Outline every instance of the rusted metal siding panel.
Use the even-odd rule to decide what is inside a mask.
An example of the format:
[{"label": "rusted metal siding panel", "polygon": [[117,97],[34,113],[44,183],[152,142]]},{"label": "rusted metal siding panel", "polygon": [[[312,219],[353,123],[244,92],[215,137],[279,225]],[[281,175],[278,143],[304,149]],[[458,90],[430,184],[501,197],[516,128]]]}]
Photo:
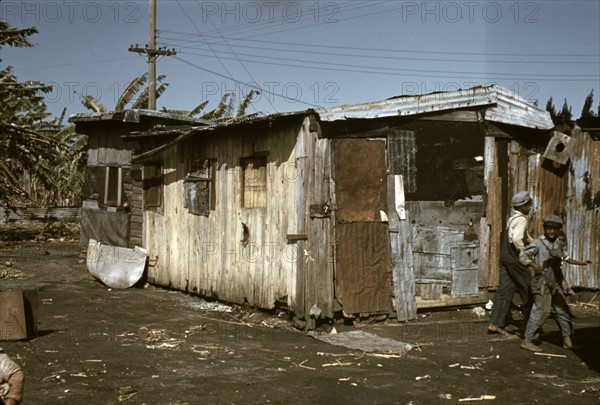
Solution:
[{"label": "rusted metal siding panel", "polygon": [[349,314],[366,313],[391,313],[391,300],[390,243],[387,224],[379,222],[358,222],[354,223],[336,223],[336,239],[337,249],[336,296],[342,305],[345,313]]},{"label": "rusted metal siding panel", "polygon": [[337,222],[342,223],[380,221],[380,211],[387,211],[386,180],[385,154],[384,154],[385,142],[380,140],[356,139],[335,140],[334,145],[335,150],[336,192],[338,201]]},{"label": "rusted metal siding panel", "polygon": [[529,190],[532,195],[533,203],[532,208],[533,214],[531,218],[531,229],[533,237],[537,237],[543,234],[542,218],[547,215],[553,214],[558,215],[564,218],[567,181],[567,166],[554,167],[551,161],[544,158],[539,153],[529,157],[530,183]]},{"label": "rusted metal siding panel", "polygon": [[387,182],[385,162],[385,140],[353,139],[334,140],[335,190],[337,201],[335,240],[336,246],[336,297],[347,314],[387,312],[391,312],[391,257],[388,224],[381,222],[381,211],[387,212]]},{"label": "rusted metal siding panel", "polygon": [[600,141],[595,141],[585,132],[576,127],[572,135],[576,139],[576,143],[571,158],[568,180],[566,207],[566,233],[569,255],[578,260],[591,259],[592,264],[585,266],[566,265],[565,272],[565,277],[573,286],[589,288],[600,288]]}]

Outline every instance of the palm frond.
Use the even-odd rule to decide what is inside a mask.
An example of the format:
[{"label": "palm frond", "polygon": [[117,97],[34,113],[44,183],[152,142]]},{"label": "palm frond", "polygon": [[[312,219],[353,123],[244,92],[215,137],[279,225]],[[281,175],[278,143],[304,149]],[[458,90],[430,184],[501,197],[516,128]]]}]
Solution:
[{"label": "palm frond", "polygon": [[261,91],[252,88],[240,102],[236,113],[236,117],[241,117],[245,115],[246,115],[246,110],[255,95],[259,95]]},{"label": "palm frond", "polygon": [[59,141],[64,142],[68,141],[69,138],[74,134],[75,134],[75,125],[71,125],[67,127],[65,127],[57,133],[56,132],[55,136]]},{"label": "palm frond", "polygon": [[[149,87],[146,87],[140,94],[135,101],[132,106],[133,109],[141,109],[148,108],[149,91]],[[168,84],[162,83],[156,90],[156,99],[158,99],[166,89],[168,86]],[[167,76],[161,75],[157,77],[157,83],[163,82],[162,81]]]},{"label": "palm frond", "polygon": [[83,106],[94,112],[98,113],[105,112],[106,110],[102,103],[100,101],[89,95],[82,97],[82,102]]},{"label": "palm frond", "polygon": [[225,111],[222,117],[223,118],[232,118],[233,115],[235,98],[233,94],[232,95],[230,98],[228,103],[227,103]]},{"label": "palm frond", "polygon": [[205,108],[209,101],[207,100],[198,105],[187,114],[188,116],[193,117],[199,114]]},{"label": "palm frond", "polygon": [[125,89],[116,102],[114,110],[117,111],[124,111],[125,107],[133,98],[147,82],[148,76],[146,72],[140,76],[133,79]]},{"label": "palm frond", "polygon": [[210,119],[214,120],[219,119],[224,116],[225,113],[227,109],[227,105],[228,99],[233,96],[232,95],[231,93],[228,93],[224,94],[216,108],[202,116],[201,118],[206,119]]},{"label": "palm frond", "polygon": [[162,112],[179,115],[186,116],[190,115],[190,111],[186,110],[172,109],[167,109],[167,108],[163,106],[161,110]]}]

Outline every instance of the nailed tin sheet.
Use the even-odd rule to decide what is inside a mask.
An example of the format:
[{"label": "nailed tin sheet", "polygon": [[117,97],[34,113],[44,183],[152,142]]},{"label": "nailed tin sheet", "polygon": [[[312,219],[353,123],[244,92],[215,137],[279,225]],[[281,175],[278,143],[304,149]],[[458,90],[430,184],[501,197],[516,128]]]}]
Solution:
[{"label": "nailed tin sheet", "polygon": [[[591,260],[592,264],[585,266],[565,265],[565,277],[572,286],[588,288],[600,288],[600,141],[594,140],[587,131],[581,131],[577,126],[572,134],[576,141],[571,160],[568,173],[566,208],[566,222],[565,231],[568,244],[568,254],[576,260]],[[600,128],[600,117],[597,122]]]},{"label": "nailed tin sheet", "polygon": [[479,107],[489,107],[486,111],[485,120],[490,121],[541,129],[551,129],[554,125],[550,117],[549,113],[529,103],[515,94],[496,85],[446,92],[440,92],[421,95],[398,97],[381,101],[361,104],[347,105],[331,108],[319,109],[315,110],[323,121],[333,121],[351,119],[368,119],[397,116],[407,116],[449,110]]},{"label": "nailed tin sheet", "polygon": [[387,205],[386,197],[387,191],[387,182],[385,162],[385,142],[381,140],[355,139],[343,139],[334,141],[335,155],[335,178],[338,210],[336,220],[341,223],[373,221],[381,221],[380,211],[387,211]]},{"label": "nailed tin sheet", "polygon": [[336,225],[336,297],[342,305],[345,312],[349,314],[358,313],[389,313],[391,309],[391,282],[390,265],[391,261],[389,231],[386,223],[378,222],[360,222],[356,223],[345,223]]},{"label": "nailed tin sheet", "polygon": [[493,86],[498,98],[497,105],[485,111],[485,120],[489,121],[521,126],[538,129],[547,130],[554,128],[554,124],[548,112],[526,101],[513,92],[499,86]]}]

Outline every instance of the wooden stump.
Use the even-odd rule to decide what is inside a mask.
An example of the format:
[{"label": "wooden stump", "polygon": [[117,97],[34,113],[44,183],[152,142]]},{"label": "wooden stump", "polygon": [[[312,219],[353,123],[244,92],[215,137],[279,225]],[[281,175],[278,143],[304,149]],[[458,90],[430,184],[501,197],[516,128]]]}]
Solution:
[{"label": "wooden stump", "polygon": [[39,301],[37,289],[13,289],[0,292],[0,340],[21,340],[29,337],[33,337],[37,336],[38,304]]}]

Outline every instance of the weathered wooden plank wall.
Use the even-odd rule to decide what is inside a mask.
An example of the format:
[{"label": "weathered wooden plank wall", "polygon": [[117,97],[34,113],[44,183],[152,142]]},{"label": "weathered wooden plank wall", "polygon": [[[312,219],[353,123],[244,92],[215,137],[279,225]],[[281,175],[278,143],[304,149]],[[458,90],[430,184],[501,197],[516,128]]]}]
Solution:
[{"label": "weathered wooden plank wall", "polygon": [[487,273],[487,283],[489,288],[494,289],[497,287],[499,278],[499,257],[500,237],[503,225],[502,216],[502,203],[501,184],[502,180],[498,171],[498,150],[495,136],[486,136],[484,147],[484,183],[486,187],[486,192],[485,221],[482,222],[482,226],[490,229],[484,229],[481,233],[488,236],[488,242],[480,245],[480,266],[484,266],[488,268],[479,273]]},{"label": "weathered wooden plank wall", "polygon": [[[505,200],[510,209],[510,201],[513,195],[520,191],[527,190],[529,189],[528,179],[527,175],[528,171],[528,156],[529,152],[527,148],[515,140],[511,140],[508,145],[509,158],[509,167],[508,190]],[[508,210],[507,216],[510,216],[510,210]]]},{"label": "weathered wooden plank wall", "polygon": [[[294,311],[297,300],[297,269],[303,259],[304,243],[288,243],[288,235],[306,234],[306,191],[307,171],[313,164],[307,161],[307,150],[314,141],[306,125],[279,124],[254,132],[202,135],[203,138],[176,145],[162,153],[164,205],[157,211],[145,211],[145,245],[151,258],[158,256],[155,266],[149,269],[149,279],[155,283],[218,298],[225,301],[255,305],[262,308],[273,308],[277,301],[285,301]],[[184,206],[184,180],[191,154],[216,160],[214,179],[215,206],[208,216],[190,214]],[[267,151],[267,199],[265,208],[246,208],[242,207],[243,171],[240,165],[241,158],[249,157]],[[309,241],[318,246],[320,241]]]},{"label": "weathered wooden plank wall", "polygon": [[[413,256],[412,235],[409,214],[408,210],[404,209],[404,218],[400,218],[396,210],[397,199],[404,199],[404,193],[401,175],[388,175],[387,185],[388,195],[388,213],[391,249],[393,288],[395,299],[395,308],[398,321],[405,321],[416,319],[417,308],[415,297],[415,277],[413,263]],[[400,177],[399,181],[396,181],[396,177]]]},{"label": "weathered wooden plank wall", "polygon": [[306,217],[308,236],[305,246],[304,265],[305,282],[304,309],[304,314],[310,314],[310,309],[315,305],[321,317],[333,318],[334,310],[334,258],[333,247],[334,239],[332,221],[331,201],[332,185],[331,160],[331,141],[327,139],[319,139],[319,128],[316,122],[306,119],[303,128],[303,132],[306,136],[305,147],[306,155],[305,159],[310,164],[307,175],[307,202],[305,206],[308,210]]},{"label": "weathered wooden plank wall", "polygon": [[[118,132],[115,132],[115,129],[110,127],[100,127],[89,135],[88,146],[88,166],[95,166],[99,165],[110,166],[129,166],[131,163],[132,151],[124,143],[121,139]],[[125,130],[120,131],[125,134]]]}]

